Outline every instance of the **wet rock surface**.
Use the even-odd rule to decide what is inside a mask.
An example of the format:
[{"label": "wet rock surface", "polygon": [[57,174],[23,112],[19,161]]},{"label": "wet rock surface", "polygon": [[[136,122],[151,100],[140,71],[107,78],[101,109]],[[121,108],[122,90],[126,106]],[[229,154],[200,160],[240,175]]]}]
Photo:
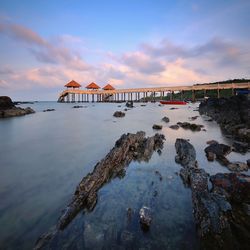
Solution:
[{"label": "wet rock surface", "polygon": [[83,106],[81,105],[76,105],[71,108],[77,109],[78,108],[83,108]]},{"label": "wet rock surface", "polygon": [[193,211],[196,224],[197,224],[197,231],[201,241],[201,249],[247,249],[250,238],[250,219],[247,213],[250,200],[250,176],[235,173],[225,174],[220,173],[210,177],[212,187],[209,191],[208,184],[208,178],[209,176],[204,169],[200,169],[195,159],[195,149],[189,142],[183,139],[177,139],[175,145],[177,154],[176,159],[183,167],[180,172],[180,176],[182,177],[184,184],[190,187],[192,192]]},{"label": "wet rock surface", "polygon": [[202,125],[195,124],[193,123],[183,122],[179,122],[176,124],[185,129],[188,129],[192,131],[201,131],[201,128],[205,127]]},{"label": "wet rock surface", "polygon": [[55,109],[47,109],[43,110],[43,112],[48,112],[55,111]]},{"label": "wet rock surface", "polygon": [[170,122],[169,118],[165,116],[165,117],[162,118],[162,121],[166,122],[166,123]]},{"label": "wet rock surface", "polygon": [[151,127],[155,130],[161,130],[162,129],[162,125],[155,124]]},{"label": "wet rock surface", "polygon": [[179,126],[177,125],[172,125],[168,127],[175,130],[177,130],[179,129]]},{"label": "wet rock surface", "polygon": [[73,220],[78,213],[83,210],[92,211],[97,203],[97,193],[100,188],[112,179],[116,177],[121,177],[125,175],[125,168],[129,165],[131,161],[149,161],[154,151],[163,147],[163,144],[165,139],[164,135],[156,134],[151,137],[145,137],[145,132],[140,131],[135,134],[123,134],[116,142],[114,146],[104,159],[97,163],[93,171],[83,178],[77,187],[73,197],[70,203],[65,209],[59,219],[55,227],[40,237],[37,242],[35,249],[41,249],[46,248],[50,249],[51,245],[50,244],[53,239],[60,231],[65,229],[69,223]]},{"label": "wet rock surface", "polygon": [[21,116],[23,115],[35,113],[35,111],[29,107],[25,108],[15,107],[15,106],[10,97],[6,96],[0,96],[0,118],[5,118],[10,117]]},{"label": "wet rock surface", "polygon": [[125,116],[125,113],[120,111],[116,111],[113,115],[115,117],[119,117],[120,118]]},{"label": "wet rock surface", "polygon": [[250,107],[250,101],[247,96],[241,95],[237,95],[239,96],[234,96],[230,98],[210,98],[200,103],[199,110],[200,114],[205,114],[209,116],[214,120],[218,122],[225,133],[234,136],[236,139],[250,143],[250,121],[249,117]]},{"label": "wet rock surface", "polygon": [[131,108],[135,107],[133,105],[133,101],[127,101],[125,105],[127,106],[125,107]]},{"label": "wet rock surface", "polygon": [[149,230],[152,220],[152,214],[150,208],[144,206],[144,207],[141,208],[139,212],[140,220],[140,222],[142,230],[147,231]]}]

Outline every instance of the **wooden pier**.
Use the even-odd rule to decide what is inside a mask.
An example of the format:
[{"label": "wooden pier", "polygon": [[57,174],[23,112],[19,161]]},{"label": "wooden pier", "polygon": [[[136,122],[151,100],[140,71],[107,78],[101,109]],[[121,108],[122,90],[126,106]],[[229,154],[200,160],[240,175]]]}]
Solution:
[{"label": "wooden pier", "polygon": [[59,95],[58,102],[114,102],[137,101],[147,101],[145,100],[155,101],[156,97],[161,99],[167,96],[171,99],[173,98],[173,93],[180,93],[181,99],[183,99],[184,93],[186,91],[192,91],[192,101],[197,100],[195,95],[196,91],[204,91],[204,98],[207,94],[207,91],[212,90],[217,90],[217,97],[220,97],[220,90],[231,89],[234,96],[235,90],[243,89],[250,90],[250,82],[240,83],[218,84],[204,84],[188,86],[174,86],[172,87],[168,86],[164,87],[142,88],[120,89],[108,90],[90,89],[79,89],[74,88],[65,90]]}]

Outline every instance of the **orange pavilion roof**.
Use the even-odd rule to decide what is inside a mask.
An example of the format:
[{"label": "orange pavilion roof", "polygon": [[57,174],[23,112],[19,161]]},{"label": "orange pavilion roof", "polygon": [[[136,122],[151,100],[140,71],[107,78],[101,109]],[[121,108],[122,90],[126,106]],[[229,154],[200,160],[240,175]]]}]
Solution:
[{"label": "orange pavilion roof", "polygon": [[73,80],[69,82],[64,86],[66,87],[70,87],[77,88],[81,87],[81,85],[75,81]]},{"label": "orange pavilion roof", "polygon": [[104,87],[103,86],[103,90],[115,90],[115,89],[112,85],[108,84]]},{"label": "orange pavilion roof", "polygon": [[100,87],[95,83],[93,82],[91,83],[85,87],[88,89],[99,89]]}]

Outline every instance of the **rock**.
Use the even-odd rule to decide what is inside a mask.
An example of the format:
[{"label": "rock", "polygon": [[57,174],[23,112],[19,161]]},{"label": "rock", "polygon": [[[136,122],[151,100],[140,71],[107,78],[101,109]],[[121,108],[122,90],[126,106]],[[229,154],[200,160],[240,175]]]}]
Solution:
[{"label": "rock", "polygon": [[171,110],[175,110],[179,108],[172,107],[172,108],[169,109]]},{"label": "rock", "polygon": [[210,140],[205,143],[209,145],[213,144],[217,144],[219,143],[215,140]]},{"label": "rock", "polygon": [[139,106],[144,107],[146,106],[146,104],[142,104]]},{"label": "rock", "polygon": [[248,143],[239,142],[235,141],[232,146],[233,147],[233,151],[241,153],[245,153],[247,152],[249,147],[248,144]]},{"label": "rock", "polygon": [[250,159],[248,159],[247,162],[248,167],[250,168]]},{"label": "rock", "polygon": [[154,124],[152,128],[156,130],[161,130],[162,129],[162,125],[160,125]]},{"label": "rock", "polygon": [[175,145],[177,154],[176,159],[183,167],[180,172],[180,175],[186,185],[190,186],[192,192],[193,212],[201,243],[201,249],[233,249],[232,240],[232,235],[229,220],[231,213],[231,206],[221,194],[210,192],[208,188],[208,175],[204,169],[199,169],[196,160],[196,155],[194,147],[186,140],[182,139],[177,139]]},{"label": "rock", "polygon": [[177,125],[172,125],[168,127],[175,130],[177,130],[179,129],[179,126]]},{"label": "rock", "polygon": [[55,109],[47,109],[43,110],[43,112],[48,112],[55,111]]},{"label": "rock", "polygon": [[213,189],[217,189],[216,191],[219,192],[220,190],[218,191],[218,188],[223,189],[226,193],[228,199],[234,202],[239,203],[245,202],[249,203],[250,201],[250,176],[248,175],[243,174],[239,173],[227,173],[221,174],[223,173],[219,173],[215,175],[210,177],[210,180],[213,186]]},{"label": "rock", "polygon": [[167,123],[170,121],[168,117],[167,118],[166,116],[162,118],[162,122],[163,121]]},{"label": "rock", "polygon": [[229,146],[224,144],[215,143],[210,144],[208,147],[206,147],[204,151],[207,153],[210,152],[214,153],[217,156],[222,156],[220,155],[224,156],[229,154],[232,150],[233,149]]},{"label": "rock", "polygon": [[240,162],[232,162],[228,164],[227,167],[229,170],[236,172],[247,171],[248,169],[248,165],[246,163]]},{"label": "rock", "polygon": [[193,124],[186,122],[179,122],[176,124],[185,129],[189,129],[193,131],[201,131],[201,128],[205,126],[201,125]]},{"label": "rock", "polygon": [[127,106],[125,107],[131,108],[135,107],[133,105],[133,101],[127,101],[125,105]]},{"label": "rock", "polygon": [[[78,213],[84,209],[91,211],[93,210],[97,202],[99,188],[101,188],[112,179],[117,177],[124,176],[125,168],[129,165],[131,161],[148,161],[151,157],[154,151],[162,147],[165,139],[164,135],[156,134],[151,137],[145,137],[145,132],[141,131],[134,134],[124,134],[116,141],[115,145],[106,156],[106,157],[96,164],[93,171],[84,177],[76,188],[75,192],[70,202],[61,215],[53,231],[53,235],[49,234],[50,240],[46,240],[48,237],[48,232],[40,237],[37,243],[38,246],[48,246],[55,236],[62,230],[66,228],[69,223],[73,220]],[[134,152],[138,152],[136,158],[134,156]]]},{"label": "rock", "polygon": [[12,109],[14,106],[15,108],[15,106],[10,97],[6,96],[0,96],[0,110]]},{"label": "rock", "polygon": [[213,152],[209,152],[205,155],[207,156],[207,160],[210,161],[214,161],[215,157],[215,154]]},{"label": "rock", "polygon": [[116,106],[119,107],[121,107],[121,105]]},{"label": "rock", "polygon": [[139,212],[140,220],[141,227],[143,231],[145,231],[149,230],[152,220],[152,217],[150,208],[144,206],[144,207],[141,208]]},{"label": "rock", "polygon": [[125,115],[125,113],[120,111],[116,111],[113,115],[115,117],[124,117]]},{"label": "rock", "polygon": [[83,108],[83,106],[77,105],[76,105],[71,108]]},{"label": "rock", "polygon": [[155,174],[159,176],[159,180],[162,181],[163,178],[160,172],[156,170],[155,173]]},{"label": "rock", "polygon": [[236,139],[250,143],[250,130],[249,113],[250,101],[247,96],[243,95],[238,95],[228,98],[210,98],[201,102],[199,106],[199,110],[200,114],[204,114],[209,116],[213,119],[218,123],[219,123],[224,133],[231,135]]},{"label": "rock", "polygon": [[194,121],[192,120],[196,120],[199,116],[192,116],[194,117],[189,117],[189,120]]},{"label": "rock", "polygon": [[4,96],[0,96],[0,118],[5,118],[10,117],[21,116],[23,115],[35,113],[35,111],[29,107],[27,108],[15,107],[15,106],[10,97]]},{"label": "rock", "polygon": [[177,138],[175,144],[176,151],[177,155],[175,158],[175,161],[183,166],[187,165],[191,165],[193,166],[195,165],[196,157],[196,153],[194,148],[187,140],[183,139]]}]

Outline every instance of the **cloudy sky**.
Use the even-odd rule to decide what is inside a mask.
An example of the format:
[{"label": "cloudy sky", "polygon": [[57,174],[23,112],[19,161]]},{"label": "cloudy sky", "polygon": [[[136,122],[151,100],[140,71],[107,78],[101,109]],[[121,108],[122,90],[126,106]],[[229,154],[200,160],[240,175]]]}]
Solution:
[{"label": "cloudy sky", "polygon": [[85,86],[93,81],[102,86],[109,83],[117,88],[146,87],[174,85],[183,85],[236,78],[250,78],[250,0],[215,0],[203,1],[181,0],[75,0],[0,0],[0,95],[9,95],[15,100],[56,100],[65,83],[73,79]]}]

